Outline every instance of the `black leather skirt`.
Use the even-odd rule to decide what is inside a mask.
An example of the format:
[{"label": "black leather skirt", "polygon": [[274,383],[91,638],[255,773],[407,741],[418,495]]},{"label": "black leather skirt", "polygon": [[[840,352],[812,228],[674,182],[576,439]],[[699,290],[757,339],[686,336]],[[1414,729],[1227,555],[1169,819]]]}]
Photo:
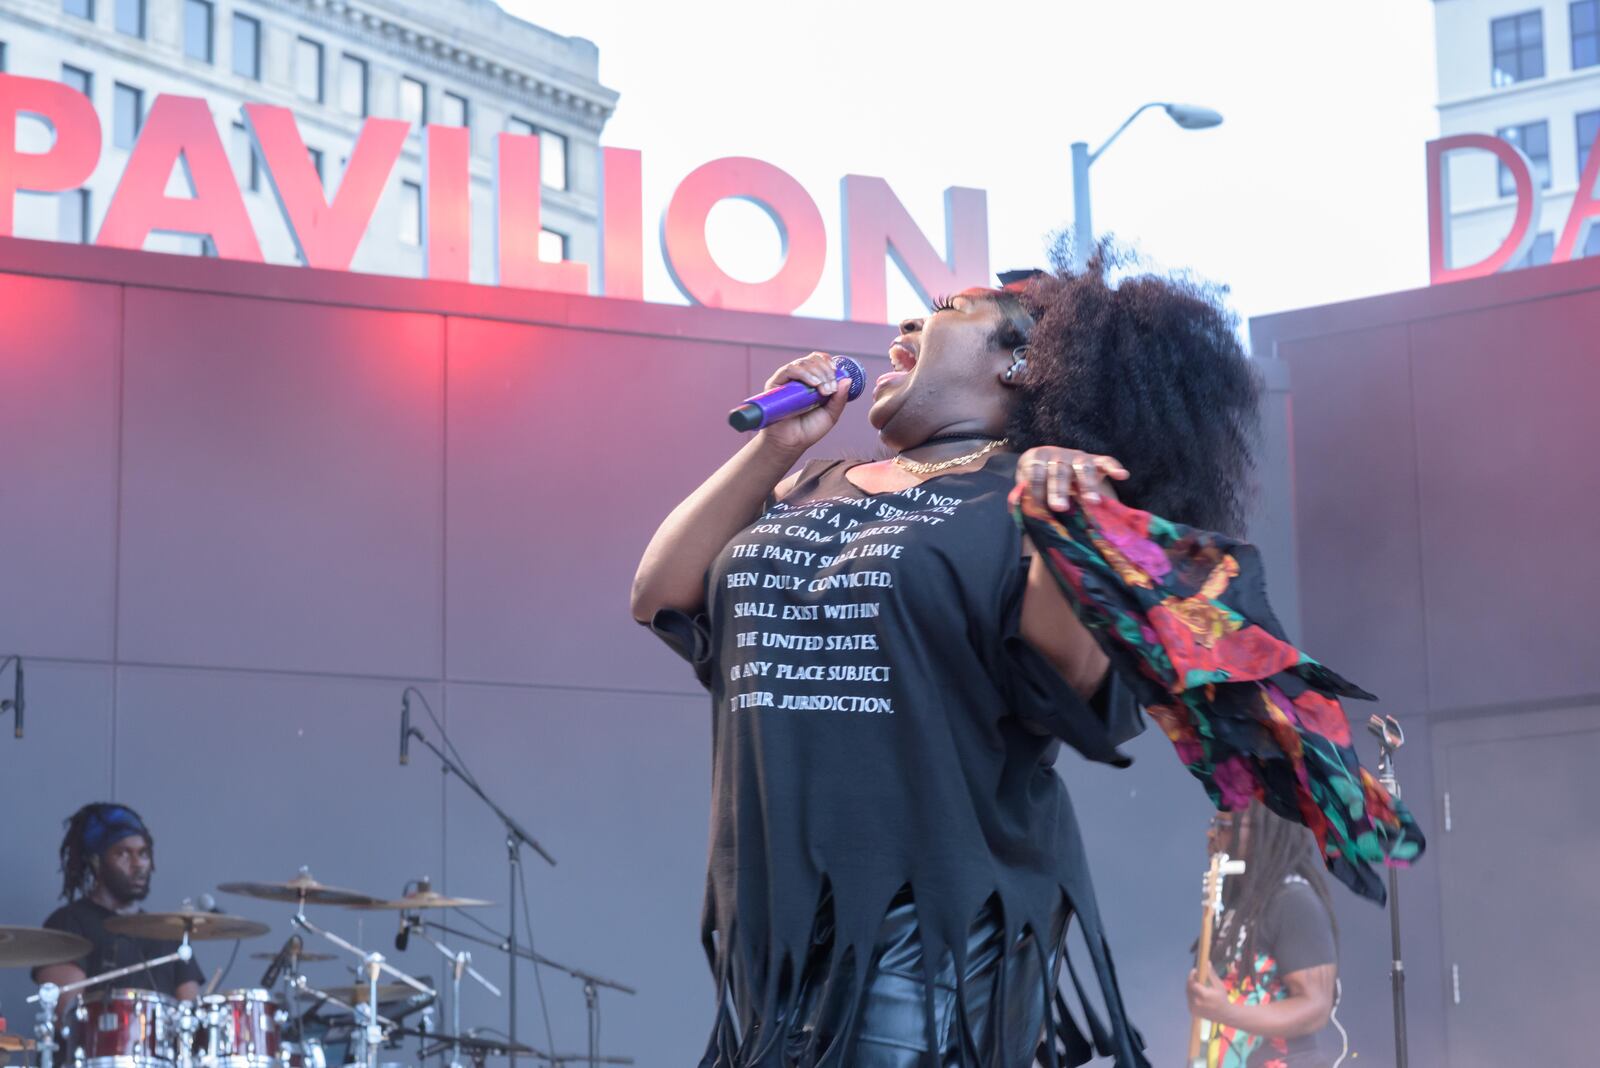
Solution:
[{"label": "black leather skirt", "polygon": [[[1031,933],[1024,933],[1007,952],[1003,922],[992,903],[970,927],[962,986],[965,991],[964,1015],[959,1002],[953,958],[947,953],[937,971],[932,996],[933,1025],[931,1038],[940,1068],[979,1063],[1024,1068],[1034,1063],[1045,1022],[1044,966],[1059,970],[1065,909],[1054,918],[1051,941],[1041,958]],[[851,1049],[839,1063],[856,1068],[927,1068],[929,1062],[928,992],[915,908],[909,894],[901,893],[889,907],[874,954],[875,958],[850,1036]],[[813,994],[802,993],[799,1005],[801,1026],[788,1028],[789,1050],[830,1046],[829,1036],[814,1036],[815,1028],[826,1028],[838,1014],[817,1005]],[[979,1059],[962,1058],[962,1044]],[[991,1059],[996,1049],[1002,1052],[998,1061]],[[997,1000],[1002,981],[1005,996]]]}]

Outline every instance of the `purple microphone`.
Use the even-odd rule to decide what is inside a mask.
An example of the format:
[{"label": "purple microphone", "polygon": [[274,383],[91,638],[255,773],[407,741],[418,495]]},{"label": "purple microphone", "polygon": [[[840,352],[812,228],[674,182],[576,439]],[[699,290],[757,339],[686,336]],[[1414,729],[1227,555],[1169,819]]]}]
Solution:
[{"label": "purple microphone", "polygon": [[[729,413],[729,424],[737,430],[746,431],[758,430],[780,420],[808,411],[824,403],[827,398],[817,389],[799,381],[791,381],[748,399]],[[863,392],[866,376],[860,365],[848,356],[834,356],[834,363],[837,381],[849,380],[847,399],[854,400]]]}]

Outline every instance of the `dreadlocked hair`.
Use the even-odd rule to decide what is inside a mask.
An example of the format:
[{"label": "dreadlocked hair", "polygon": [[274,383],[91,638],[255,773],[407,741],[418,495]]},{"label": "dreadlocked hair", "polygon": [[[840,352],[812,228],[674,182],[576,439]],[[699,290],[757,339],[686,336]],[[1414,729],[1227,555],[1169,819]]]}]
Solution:
[{"label": "dreadlocked hair", "polygon": [[1242,534],[1259,423],[1259,381],[1236,335],[1237,318],[1223,305],[1224,290],[1183,275],[1131,273],[1112,284],[1111,272],[1137,265],[1136,257],[1103,240],[1083,272],[1069,268],[1070,246],[1063,236],[1050,251],[1054,272],[1037,274],[1014,297],[1034,323],[1024,337],[1008,313],[996,341],[1013,346],[1025,343],[1027,366],[1006,434],[1017,451],[1043,445],[1060,445],[1117,458],[1131,475],[1114,487],[1122,502],[1181,523],[1237,536]]},{"label": "dreadlocked hair", "polygon": [[1309,885],[1325,908],[1337,942],[1337,923],[1314,836],[1308,828],[1278,816],[1257,801],[1237,819],[1248,826],[1249,843],[1244,873],[1230,878],[1224,886],[1226,917],[1217,937],[1218,948],[1230,954],[1239,945],[1237,958],[1247,970],[1259,952],[1270,948],[1257,944],[1262,917],[1270,901],[1283,890],[1287,879],[1297,876]]},{"label": "dreadlocked hair", "polygon": [[[66,829],[59,848],[60,869],[63,877],[61,897],[70,902],[86,892],[93,881],[92,854],[87,845],[86,832],[91,820],[97,817],[104,818],[116,809],[131,813],[141,824],[143,819],[126,805],[98,802],[84,805],[65,821]],[[154,848],[153,837],[146,828],[142,833],[153,854]]]}]

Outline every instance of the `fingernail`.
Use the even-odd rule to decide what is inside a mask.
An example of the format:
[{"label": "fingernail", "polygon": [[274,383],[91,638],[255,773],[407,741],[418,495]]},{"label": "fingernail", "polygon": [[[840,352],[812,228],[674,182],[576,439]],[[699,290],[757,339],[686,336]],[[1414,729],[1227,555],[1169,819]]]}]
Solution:
[{"label": "fingernail", "polygon": [[1084,494],[1086,500],[1091,503],[1100,503],[1102,498],[1100,494],[1094,491],[1089,491]]}]

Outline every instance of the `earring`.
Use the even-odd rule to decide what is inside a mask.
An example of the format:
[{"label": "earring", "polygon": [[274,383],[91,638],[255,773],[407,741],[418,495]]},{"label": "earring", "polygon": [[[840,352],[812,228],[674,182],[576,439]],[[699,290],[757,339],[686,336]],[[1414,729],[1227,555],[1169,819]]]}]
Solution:
[{"label": "earring", "polygon": [[1026,356],[1027,346],[1023,345],[1013,349],[1013,362],[1002,374],[1002,380],[1009,384],[1015,384],[1017,376],[1025,372],[1027,364]]}]

